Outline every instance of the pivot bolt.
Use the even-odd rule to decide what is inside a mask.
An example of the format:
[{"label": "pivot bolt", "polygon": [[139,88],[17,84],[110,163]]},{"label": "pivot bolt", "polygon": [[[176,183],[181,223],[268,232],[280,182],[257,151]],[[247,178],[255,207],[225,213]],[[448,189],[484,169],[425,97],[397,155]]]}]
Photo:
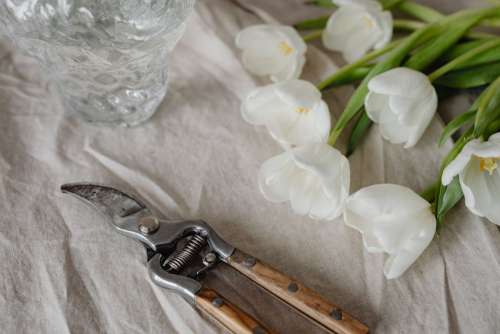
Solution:
[{"label": "pivot bolt", "polygon": [[205,255],[203,259],[203,264],[207,266],[210,266],[214,264],[217,260],[217,255],[215,253],[211,252]]},{"label": "pivot bolt", "polygon": [[158,221],[155,217],[145,217],[145,218],[140,219],[138,227],[140,232],[144,235],[149,235],[154,233],[158,230],[160,225]]}]

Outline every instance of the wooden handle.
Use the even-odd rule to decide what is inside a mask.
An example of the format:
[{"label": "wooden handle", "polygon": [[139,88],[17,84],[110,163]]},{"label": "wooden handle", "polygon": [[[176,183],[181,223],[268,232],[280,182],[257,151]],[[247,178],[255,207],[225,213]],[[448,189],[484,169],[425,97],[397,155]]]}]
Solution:
[{"label": "wooden handle", "polygon": [[368,328],[363,324],[342,310],[337,306],[324,300],[319,294],[309,289],[300,283],[294,280],[273,268],[238,250],[236,250],[234,254],[228,258],[227,263],[234,268],[261,286],[287,303],[332,331],[341,334],[363,334],[368,333]]},{"label": "wooden handle", "polygon": [[213,317],[229,330],[236,334],[269,334],[274,333],[268,330],[249,315],[220,296],[215,291],[207,289],[203,289],[196,295],[196,304],[200,310],[205,312]]}]

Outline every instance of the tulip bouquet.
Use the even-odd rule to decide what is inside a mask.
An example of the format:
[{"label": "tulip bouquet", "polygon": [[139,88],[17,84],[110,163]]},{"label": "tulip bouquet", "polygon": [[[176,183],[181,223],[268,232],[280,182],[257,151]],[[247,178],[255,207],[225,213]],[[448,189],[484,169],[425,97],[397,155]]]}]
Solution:
[{"label": "tulip bouquet", "polygon": [[[235,45],[242,51],[242,63],[248,71],[258,76],[268,77],[272,83],[254,90],[243,100],[241,110],[243,118],[251,124],[265,126],[271,135],[283,148],[283,153],[264,162],[259,173],[259,187],[266,199],[275,202],[289,202],[294,212],[316,219],[332,220],[342,215],[346,224],[362,233],[364,245],[369,252],[381,252],[389,255],[384,268],[384,275],[389,279],[401,276],[427,247],[442,224],[446,215],[464,196],[466,206],[475,214],[500,226],[500,206],[495,203],[500,196],[500,117],[500,35],[482,32],[481,26],[500,27],[500,2],[485,8],[463,10],[447,15],[411,1],[393,0],[312,0],[312,5],[330,8],[331,15],[301,22],[294,26],[262,25],[248,27],[238,34]],[[441,144],[460,133],[460,137],[442,163],[439,179],[421,194],[403,186],[392,184],[376,184],[350,194],[350,170],[348,157],[360,143],[373,122],[384,139],[409,149],[416,145],[435,115],[438,105],[438,90],[465,89],[479,87],[483,91],[467,112],[460,115],[447,124],[436,145]],[[307,43],[320,38],[324,47],[341,53],[347,64],[316,85],[299,79],[306,59]],[[321,97],[335,87],[352,83],[357,87],[339,118],[332,122],[328,106]],[[347,128],[351,129],[345,154],[335,147],[338,138]],[[399,13],[413,19],[393,19]]]}]

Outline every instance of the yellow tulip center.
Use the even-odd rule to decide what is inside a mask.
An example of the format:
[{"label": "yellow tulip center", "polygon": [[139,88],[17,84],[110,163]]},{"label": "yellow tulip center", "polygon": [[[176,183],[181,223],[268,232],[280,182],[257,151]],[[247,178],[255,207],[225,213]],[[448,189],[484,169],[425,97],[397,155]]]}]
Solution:
[{"label": "yellow tulip center", "polygon": [[279,43],[279,48],[283,55],[287,56],[291,54],[293,51],[294,50],[287,42],[283,41]]},{"label": "yellow tulip center", "polygon": [[487,157],[489,158],[479,158],[479,162],[480,168],[481,171],[485,171],[489,172],[490,175],[492,175],[494,171],[498,168],[498,166],[497,162],[498,158],[493,158]]},{"label": "yellow tulip center", "polygon": [[310,112],[310,109],[303,107],[297,107],[295,111],[299,113],[306,113]]},{"label": "yellow tulip center", "polygon": [[375,24],[374,23],[372,18],[366,15],[364,15],[362,19],[365,25],[369,28],[373,28]]}]

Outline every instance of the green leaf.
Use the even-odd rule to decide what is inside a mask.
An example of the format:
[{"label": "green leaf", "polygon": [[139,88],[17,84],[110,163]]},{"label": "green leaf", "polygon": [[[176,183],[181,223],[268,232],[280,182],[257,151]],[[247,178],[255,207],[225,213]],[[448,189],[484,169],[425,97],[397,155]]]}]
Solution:
[{"label": "green leaf", "polygon": [[459,176],[456,176],[451,183],[447,186],[441,186],[442,188],[440,192],[441,196],[439,200],[439,204],[436,213],[438,225],[439,227],[442,223],[443,219],[447,212],[453,208],[462,198],[463,194],[459,180]]},{"label": "green leaf", "polygon": [[490,64],[486,64],[465,69],[458,70],[450,72],[434,81],[436,84],[452,88],[457,88],[462,89],[478,87],[491,83],[500,75],[500,62]]},{"label": "green leaf", "polygon": [[435,213],[439,228],[446,213],[460,200],[461,192],[460,184],[456,185],[457,177],[447,186],[442,185],[441,178],[444,170],[458,155],[466,144],[471,140],[473,128],[471,127],[459,138],[453,147],[444,159],[441,165],[439,176],[439,187],[437,188],[436,195]]},{"label": "green leaf", "polygon": [[500,117],[500,75],[481,95],[479,99],[478,110],[476,114],[474,126],[474,135],[476,138],[483,137],[490,124],[496,120]]},{"label": "green leaf", "polygon": [[373,122],[369,118],[365,111],[357,121],[350,135],[348,143],[346,155],[349,156],[353,153],[360,143],[371,126]]},{"label": "green leaf", "polygon": [[464,54],[469,51],[478,47],[482,45],[486,42],[488,41],[488,39],[484,39],[482,40],[477,40],[460,43],[457,44],[449,49],[440,59],[444,62],[448,62]]},{"label": "green leaf", "polygon": [[457,131],[462,127],[467,124],[471,123],[474,119],[477,109],[478,108],[471,110],[460,115],[447,124],[442,133],[438,141],[438,145],[440,146]]},{"label": "green leaf", "polygon": [[441,184],[440,180],[439,180],[426,189],[421,193],[420,192],[420,196],[430,203],[431,203],[435,201],[435,197],[438,189],[441,185]]},{"label": "green leaf", "polygon": [[478,23],[481,17],[477,15],[458,22],[437,37],[430,43],[424,46],[405,63],[405,66],[417,70],[422,70],[430,65],[459,40],[460,40],[467,31],[473,26]]},{"label": "green leaf", "polygon": [[[441,57],[441,62],[448,62],[468,52],[478,48],[488,43],[495,39],[489,38],[488,39],[476,40],[458,44],[453,47]],[[456,67],[455,69],[459,69],[471,67],[484,64],[489,63],[500,61],[500,46],[498,46],[493,48],[479,54],[473,58],[462,64]]]},{"label": "green leaf", "polygon": [[500,62],[500,46],[497,46],[478,55],[472,59],[456,67],[456,69],[469,68],[475,66],[480,65],[497,62]]},{"label": "green leaf", "polygon": [[500,46],[500,39],[492,39],[485,43],[480,46],[465,53],[445,64],[432,72],[428,77],[431,82],[462,65],[465,63],[477,58],[477,56],[482,54],[496,47]]},{"label": "green leaf", "polygon": [[312,19],[308,19],[295,24],[294,27],[299,30],[321,29],[325,29],[329,16],[323,16],[316,18]]}]

